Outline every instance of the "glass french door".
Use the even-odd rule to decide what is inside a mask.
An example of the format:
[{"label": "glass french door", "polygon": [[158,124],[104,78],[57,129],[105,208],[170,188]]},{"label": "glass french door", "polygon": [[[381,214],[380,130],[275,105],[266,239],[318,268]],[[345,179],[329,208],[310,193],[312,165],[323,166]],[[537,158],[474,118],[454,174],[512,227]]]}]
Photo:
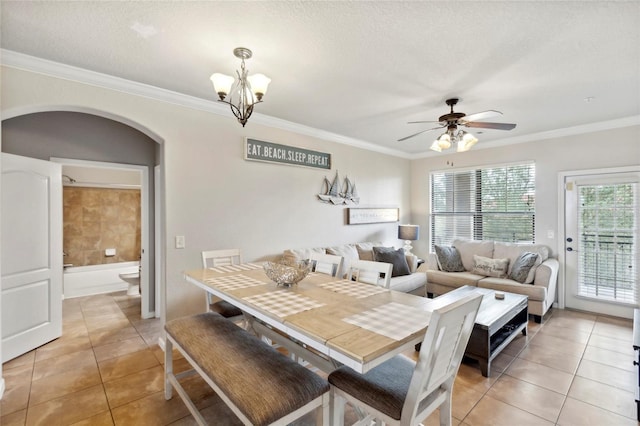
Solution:
[{"label": "glass french door", "polygon": [[565,269],[565,301],[566,307],[604,314],[633,318],[633,308],[638,307],[639,298],[638,241],[640,173],[612,173],[565,177],[565,241],[564,245]]}]

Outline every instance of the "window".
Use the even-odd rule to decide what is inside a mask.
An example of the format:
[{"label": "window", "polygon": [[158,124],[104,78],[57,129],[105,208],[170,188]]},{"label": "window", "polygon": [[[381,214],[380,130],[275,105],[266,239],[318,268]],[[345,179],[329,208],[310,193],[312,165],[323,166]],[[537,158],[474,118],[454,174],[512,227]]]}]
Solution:
[{"label": "window", "polygon": [[579,246],[578,292],[581,296],[633,304],[637,304],[636,265],[637,254],[635,242],[637,229],[635,213],[638,207],[636,199],[637,183],[623,183],[621,184],[595,185],[579,186],[578,214]]},{"label": "window", "polygon": [[455,238],[531,243],[535,242],[535,163],[459,171],[437,172],[431,174],[431,245],[450,245]]}]

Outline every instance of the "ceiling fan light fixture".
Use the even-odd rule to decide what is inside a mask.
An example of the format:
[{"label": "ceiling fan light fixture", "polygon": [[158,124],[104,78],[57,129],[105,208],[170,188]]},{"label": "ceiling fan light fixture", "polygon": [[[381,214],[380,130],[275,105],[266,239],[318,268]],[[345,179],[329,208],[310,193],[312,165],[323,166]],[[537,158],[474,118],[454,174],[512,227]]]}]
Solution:
[{"label": "ceiling fan light fixture", "polygon": [[439,142],[438,140],[435,140],[430,147],[431,150],[438,152],[442,152],[442,148],[440,147]]},{"label": "ceiling fan light fixture", "polygon": [[441,136],[437,139],[438,144],[441,149],[449,149],[451,146],[451,138],[448,132],[441,134]]},{"label": "ceiling fan light fixture", "polygon": [[475,136],[470,133],[462,131],[462,137],[458,140],[457,145],[457,152],[463,152],[467,151],[478,142],[478,140]]}]

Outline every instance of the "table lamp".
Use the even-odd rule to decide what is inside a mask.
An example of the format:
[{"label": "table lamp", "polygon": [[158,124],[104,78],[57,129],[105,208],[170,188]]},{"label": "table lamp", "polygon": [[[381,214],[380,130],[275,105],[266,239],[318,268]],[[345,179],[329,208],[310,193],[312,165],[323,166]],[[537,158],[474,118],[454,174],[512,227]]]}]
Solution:
[{"label": "table lamp", "polygon": [[399,225],[398,230],[398,239],[404,240],[404,244],[403,248],[406,254],[412,254],[411,251],[413,247],[411,245],[411,241],[419,240],[419,232],[420,228],[419,225],[413,225],[408,224],[404,225]]}]

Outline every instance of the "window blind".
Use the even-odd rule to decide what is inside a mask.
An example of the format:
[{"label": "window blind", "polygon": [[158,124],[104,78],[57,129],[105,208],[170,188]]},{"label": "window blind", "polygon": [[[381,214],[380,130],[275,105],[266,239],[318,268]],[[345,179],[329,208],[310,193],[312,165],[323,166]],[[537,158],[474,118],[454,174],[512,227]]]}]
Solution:
[{"label": "window blind", "polygon": [[578,219],[579,241],[578,294],[582,296],[625,303],[636,304],[638,300],[638,292],[636,283],[637,259],[636,239],[637,231],[637,183],[632,183],[606,185],[579,185]]},{"label": "window blind", "polygon": [[511,242],[533,243],[535,239],[535,163],[483,168],[471,170],[443,172],[435,172],[431,174],[431,245],[450,245],[455,238],[463,238],[477,240],[491,240]]}]

